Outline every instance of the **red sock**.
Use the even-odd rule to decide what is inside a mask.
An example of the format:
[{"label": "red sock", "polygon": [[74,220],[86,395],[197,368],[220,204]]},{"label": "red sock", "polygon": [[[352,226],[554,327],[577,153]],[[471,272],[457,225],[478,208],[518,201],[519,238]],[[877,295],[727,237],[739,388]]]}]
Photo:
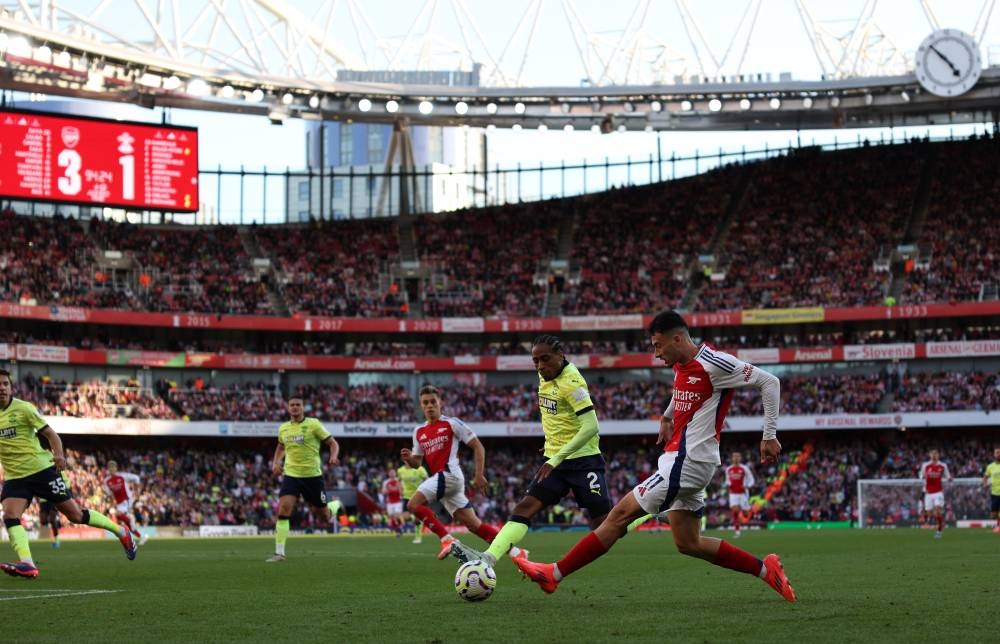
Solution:
[{"label": "red sock", "polygon": [[474,533],[486,542],[486,543],[491,544],[494,538],[498,535],[499,531],[492,525],[485,523],[481,523],[478,529]]},{"label": "red sock", "polygon": [[738,510],[733,512],[733,518],[732,518],[734,530],[739,530],[741,523],[741,514]]},{"label": "red sock", "polygon": [[944,521],[943,516],[938,516],[937,519],[937,529],[939,532],[943,530],[944,526]]},{"label": "red sock", "polygon": [[557,563],[560,573],[564,577],[589,564],[607,552],[607,549],[601,542],[594,532],[590,532],[587,536],[582,539],[561,559]]},{"label": "red sock", "polygon": [[413,512],[434,534],[441,538],[448,535],[447,530],[430,508],[425,505],[420,505]]},{"label": "red sock", "polygon": [[753,575],[758,577],[763,565],[761,560],[749,553],[730,544],[723,540],[721,543],[713,564],[718,566]]}]

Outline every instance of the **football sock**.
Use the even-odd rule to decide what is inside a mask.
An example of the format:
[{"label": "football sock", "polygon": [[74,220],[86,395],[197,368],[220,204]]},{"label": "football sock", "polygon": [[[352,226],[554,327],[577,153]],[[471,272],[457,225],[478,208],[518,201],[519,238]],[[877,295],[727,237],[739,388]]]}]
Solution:
[{"label": "football sock", "polygon": [[117,537],[121,537],[124,533],[124,528],[117,525],[106,516],[94,510],[83,510],[83,522],[87,525],[100,528],[112,533]]},{"label": "football sock", "polygon": [[593,531],[582,539],[561,559],[556,564],[555,577],[557,581],[594,561],[608,551],[608,550]]},{"label": "football sock", "polygon": [[527,520],[522,517],[512,516],[504,525],[492,541],[490,546],[484,554],[484,560],[489,559],[488,563],[495,565],[496,561],[510,550],[510,548],[520,542],[528,532],[529,528]]},{"label": "football sock", "polygon": [[713,562],[714,565],[753,575],[763,577],[763,562],[751,554],[728,543],[726,540],[721,541],[719,549]]},{"label": "football sock", "polygon": [[944,520],[943,516],[938,516],[937,519],[937,531],[942,531],[944,527]]},{"label": "football sock", "polygon": [[448,535],[448,531],[429,507],[425,505],[420,505],[412,512],[436,535],[442,539]]},{"label": "football sock", "polygon": [[276,546],[275,553],[283,556],[285,553],[285,545],[289,533],[290,521],[288,518],[279,518],[276,524],[275,537],[275,542]]},{"label": "football sock", "polygon": [[653,518],[653,514],[646,514],[631,522],[626,529],[627,532],[631,532],[646,522]]},{"label": "football sock", "polygon": [[27,532],[21,524],[19,519],[4,519],[5,526],[6,525],[12,547],[20,561],[32,562],[32,560]]},{"label": "football sock", "polygon": [[481,523],[479,527],[474,533],[490,545],[500,532],[493,526],[486,523]]}]

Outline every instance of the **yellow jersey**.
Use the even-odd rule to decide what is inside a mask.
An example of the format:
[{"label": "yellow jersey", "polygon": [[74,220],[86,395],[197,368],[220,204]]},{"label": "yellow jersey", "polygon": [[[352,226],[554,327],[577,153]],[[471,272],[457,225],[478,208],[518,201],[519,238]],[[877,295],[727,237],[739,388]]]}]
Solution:
[{"label": "yellow jersey", "polygon": [[992,462],[986,466],[985,476],[990,478],[991,488],[991,494],[995,496],[1000,496],[1000,462]]},{"label": "yellow jersey", "polygon": [[[579,415],[595,409],[586,382],[575,365],[568,362],[554,379],[546,381],[539,375],[538,400],[545,439],[544,454],[546,458],[551,458],[565,445],[572,440],[580,428]],[[599,437],[595,435],[574,453],[567,456],[565,460],[600,454]]]},{"label": "yellow jersey", "polygon": [[0,461],[6,480],[24,478],[53,466],[54,462],[53,454],[42,447],[37,435],[38,431],[49,425],[32,403],[16,398],[12,398],[10,404],[0,412]]},{"label": "yellow jersey", "polygon": [[278,439],[285,449],[284,466],[284,474],[293,477],[302,478],[321,476],[320,457],[321,444],[331,435],[316,418],[306,417],[299,423],[288,421],[279,426]]}]

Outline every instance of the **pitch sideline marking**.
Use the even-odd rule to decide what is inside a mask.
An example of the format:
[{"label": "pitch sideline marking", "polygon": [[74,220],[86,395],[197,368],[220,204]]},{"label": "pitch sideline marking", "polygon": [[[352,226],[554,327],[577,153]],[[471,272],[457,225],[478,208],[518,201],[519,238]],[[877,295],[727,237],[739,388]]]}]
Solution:
[{"label": "pitch sideline marking", "polygon": [[[86,590],[82,591],[60,590],[49,590],[41,589],[34,592],[43,592],[49,594],[19,596],[7,597],[0,597],[0,601],[10,601],[43,598],[49,598],[73,596],[116,593],[122,591],[116,590]],[[4,589],[2,592],[20,592],[16,590]]]}]

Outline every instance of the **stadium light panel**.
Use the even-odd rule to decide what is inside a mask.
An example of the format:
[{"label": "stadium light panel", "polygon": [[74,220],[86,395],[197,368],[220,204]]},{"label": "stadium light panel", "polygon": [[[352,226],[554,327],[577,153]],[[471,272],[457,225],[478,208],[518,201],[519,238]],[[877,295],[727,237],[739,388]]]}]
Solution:
[{"label": "stadium light panel", "polygon": [[812,98],[807,96],[803,99],[802,104],[803,108],[808,109],[810,109],[813,105],[813,100]]},{"label": "stadium light panel", "polygon": [[7,46],[7,52],[13,55],[26,58],[31,56],[31,46],[27,39],[22,36],[15,36],[8,41]]},{"label": "stadium light panel", "polygon": [[617,129],[617,132],[623,133],[627,131],[627,128],[625,124],[619,124],[616,129]]},{"label": "stadium light panel", "polygon": [[187,86],[187,94],[194,96],[204,96],[208,94],[210,90],[208,84],[202,79],[192,79]]},{"label": "stadium light panel", "polygon": [[[358,107],[359,111],[363,112],[367,112],[371,110],[372,106],[372,102],[367,98],[361,98],[358,103]],[[388,112],[393,112],[396,110],[389,109],[389,106],[387,102],[386,108]],[[398,110],[398,103],[397,108]]]},{"label": "stadium light panel", "polygon": [[257,88],[250,92],[247,96],[247,100],[251,102],[261,102],[264,97],[264,93],[262,89]]},{"label": "stadium light panel", "polygon": [[286,105],[290,105],[294,100],[294,96],[289,92],[285,92],[282,97],[282,104]]},{"label": "stadium light panel", "polygon": [[656,112],[660,112],[662,109],[662,104],[659,100],[655,100],[650,103],[650,107],[651,111]]},{"label": "stadium light panel", "polygon": [[723,106],[721,100],[714,98],[709,101],[708,106],[709,111],[714,112],[720,112]]},{"label": "stadium light panel", "polygon": [[866,105],[872,105],[874,99],[873,98],[872,94],[868,93],[870,94],[865,94],[864,99],[865,106]]},{"label": "stadium light panel", "polygon": [[521,124],[517,123],[516,123],[511,126],[512,131],[520,131],[523,129],[522,128]]},{"label": "stadium light panel", "polygon": [[[390,100],[386,102],[385,108],[388,113],[394,113],[398,112],[399,108],[399,103],[394,100]],[[361,100],[366,100],[365,98]]]},{"label": "stadium light panel", "polygon": [[592,124],[590,128],[590,131],[594,133],[599,134],[601,133],[601,129],[599,124]]},{"label": "stadium light panel", "polygon": [[433,104],[429,101],[425,100],[419,103],[418,108],[419,112],[424,115],[428,115],[432,113],[434,108]]},{"label": "stadium light panel", "polygon": [[487,113],[492,115],[497,113],[498,107],[496,103],[491,102],[489,103],[488,103],[486,107],[486,111]]},{"label": "stadium light panel", "polygon": [[830,106],[834,108],[838,107],[840,104],[840,99],[838,96],[834,96],[830,98]]},{"label": "stadium light panel", "polygon": [[682,100],[680,106],[682,111],[691,111],[693,108],[693,103],[689,100]]},{"label": "stadium light panel", "polygon": [[175,75],[171,75],[165,79],[163,83],[163,87],[165,90],[172,91],[177,89],[181,87],[182,83],[179,77]]},{"label": "stadium light panel", "polygon": [[459,101],[454,105],[455,112],[459,115],[464,115],[468,113],[469,107],[467,103],[463,101]]},{"label": "stadium light panel", "polygon": [[569,123],[568,123],[564,125],[563,130],[566,132],[570,132],[574,131],[575,128],[574,128],[573,124]]},{"label": "stadium light panel", "polygon": [[746,111],[751,109],[752,105],[751,101],[747,98],[740,99],[739,105],[741,110]]},{"label": "stadium light panel", "polygon": [[910,102],[911,98],[908,92],[904,91],[902,91],[900,95],[901,100],[906,103]]},{"label": "stadium light panel", "polygon": [[781,101],[778,97],[774,97],[769,100],[769,105],[772,110],[777,110],[781,108]]},{"label": "stadium light panel", "polygon": [[54,64],[60,67],[67,68],[71,66],[72,58],[68,51],[63,50],[54,56],[53,62]]},{"label": "stadium light panel", "polygon": [[537,128],[539,132],[544,132],[548,130],[548,126],[544,123],[540,123]]},{"label": "stadium light panel", "polygon": [[227,84],[222,87],[219,91],[219,96],[225,99],[230,99],[235,95],[235,91],[232,86]]},{"label": "stadium light panel", "polygon": [[319,96],[315,94],[309,97],[308,103],[309,107],[313,109],[317,109],[320,104],[320,100]]},{"label": "stadium light panel", "polygon": [[34,56],[35,60],[46,63],[50,62],[52,57],[52,53],[50,47],[44,44],[39,47],[35,49]]},{"label": "stadium light panel", "polygon": [[517,114],[524,114],[526,108],[523,102],[517,102],[514,106],[514,112]]}]

